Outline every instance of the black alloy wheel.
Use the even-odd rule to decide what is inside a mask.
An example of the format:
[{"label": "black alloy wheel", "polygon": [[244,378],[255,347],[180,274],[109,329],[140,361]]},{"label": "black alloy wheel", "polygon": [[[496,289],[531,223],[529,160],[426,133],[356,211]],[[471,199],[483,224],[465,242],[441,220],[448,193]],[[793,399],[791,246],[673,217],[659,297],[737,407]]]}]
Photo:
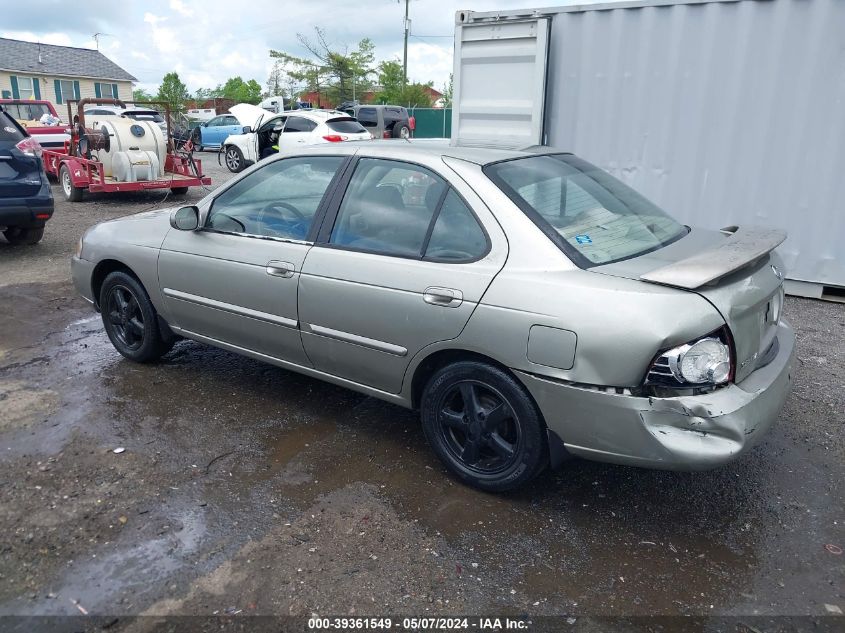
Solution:
[{"label": "black alloy wheel", "polygon": [[421,404],[421,415],[425,434],[434,451],[447,467],[466,483],[484,490],[499,492],[519,487],[537,476],[547,466],[549,457],[545,426],[538,408],[523,386],[508,372],[502,368],[477,361],[460,361],[442,368],[431,377],[423,393]]},{"label": "black alloy wheel", "polygon": [[106,333],[114,346],[121,355],[136,362],[143,363],[155,361],[171,349],[175,341],[175,336],[166,339],[162,336],[157,313],[145,290],[139,281],[126,271],[116,271],[107,275],[100,290],[99,304]]}]

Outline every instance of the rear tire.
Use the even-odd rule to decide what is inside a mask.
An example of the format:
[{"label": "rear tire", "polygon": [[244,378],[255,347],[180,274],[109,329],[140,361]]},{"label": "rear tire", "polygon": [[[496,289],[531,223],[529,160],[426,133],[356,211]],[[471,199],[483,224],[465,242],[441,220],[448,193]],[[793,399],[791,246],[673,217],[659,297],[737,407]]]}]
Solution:
[{"label": "rear tire", "polygon": [[545,425],[537,406],[522,385],[507,372],[495,366],[475,361],[461,361],[442,368],[431,377],[423,393],[421,405],[421,417],[425,434],[435,453],[448,468],[466,484],[491,492],[502,492],[522,486],[540,474],[548,464],[549,455]]},{"label": "rear tire", "polygon": [[240,149],[235,146],[225,146],[224,153],[224,158],[227,168],[233,173],[237,173],[243,170],[244,166],[244,158]]},{"label": "rear tire", "polygon": [[9,227],[4,231],[4,235],[8,242],[13,245],[33,245],[37,243],[42,239],[44,232],[44,227],[34,228]]},{"label": "rear tire", "polygon": [[138,280],[123,270],[110,273],[105,279],[100,290],[99,304],[103,322],[107,335],[119,353],[128,359],[141,364],[156,361],[173,347],[174,340],[164,341],[159,327],[157,313],[145,290]]},{"label": "rear tire", "polygon": [[67,165],[62,165],[59,172],[59,180],[66,200],[72,202],[82,201],[84,188],[74,186],[70,175],[70,171]]},{"label": "rear tire", "polygon": [[188,187],[171,187],[171,192],[176,195],[186,195],[189,189]]},{"label": "rear tire", "polygon": [[393,138],[403,138],[405,139],[410,138],[411,131],[408,125],[403,123],[404,124],[396,124],[393,129]]}]

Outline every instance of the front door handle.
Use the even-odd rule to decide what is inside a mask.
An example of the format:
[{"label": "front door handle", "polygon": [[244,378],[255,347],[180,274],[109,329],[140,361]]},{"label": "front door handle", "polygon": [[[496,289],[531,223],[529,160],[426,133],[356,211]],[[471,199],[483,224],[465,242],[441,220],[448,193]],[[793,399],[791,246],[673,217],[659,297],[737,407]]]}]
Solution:
[{"label": "front door handle", "polygon": [[281,261],[269,261],[266,267],[266,274],[284,278],[288,278],[292,277],[295,271],[295,266],[293,263]]},{"label": "front door handle", "polygon": [[424,301],[429,304],[444,307],[448,307],[452,308],[460,306],[463,300],[463,296],[461,291],[453,289],[438,287],[430,287],[425,289],[423,296]]}]

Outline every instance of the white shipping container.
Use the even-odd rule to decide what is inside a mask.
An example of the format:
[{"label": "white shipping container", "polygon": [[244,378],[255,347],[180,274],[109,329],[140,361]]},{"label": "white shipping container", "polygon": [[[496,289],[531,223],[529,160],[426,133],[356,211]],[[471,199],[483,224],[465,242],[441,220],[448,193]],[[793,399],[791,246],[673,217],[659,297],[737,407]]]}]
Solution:
[{"label": "white shipping container", "polygon": [[790,237],[778,250],[787,265],[788,289],[792,294],[838,296],[845,287],[845,0],[679,0],[619,3],[485,13],[461,11],[456,14],[453,143],[496,143],[514,146],[544,144],[571,151],[610,172],[655,201],[683,222],[713,228],[735,225],[758,225],[786,229]]}]

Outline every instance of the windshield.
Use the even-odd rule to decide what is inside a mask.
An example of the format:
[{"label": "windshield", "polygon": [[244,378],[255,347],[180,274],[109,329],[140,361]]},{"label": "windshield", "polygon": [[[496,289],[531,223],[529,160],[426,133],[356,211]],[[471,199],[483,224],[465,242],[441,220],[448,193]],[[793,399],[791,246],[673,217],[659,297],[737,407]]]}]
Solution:
[{"label": "windshield", "polygon": [[531,157],[494,163],[484,167],[484,172],[579,266],[584,267],[610,263],[638,256],[665,246],[685,235],[689,230],[628,186],[591,164],[568,153]]},{"label": "windshield", "polygon": [[45,114],[51,114],[48,108],[45,104],[2,104],[2,107],[14,118],[20,121],[38,121]]}]

